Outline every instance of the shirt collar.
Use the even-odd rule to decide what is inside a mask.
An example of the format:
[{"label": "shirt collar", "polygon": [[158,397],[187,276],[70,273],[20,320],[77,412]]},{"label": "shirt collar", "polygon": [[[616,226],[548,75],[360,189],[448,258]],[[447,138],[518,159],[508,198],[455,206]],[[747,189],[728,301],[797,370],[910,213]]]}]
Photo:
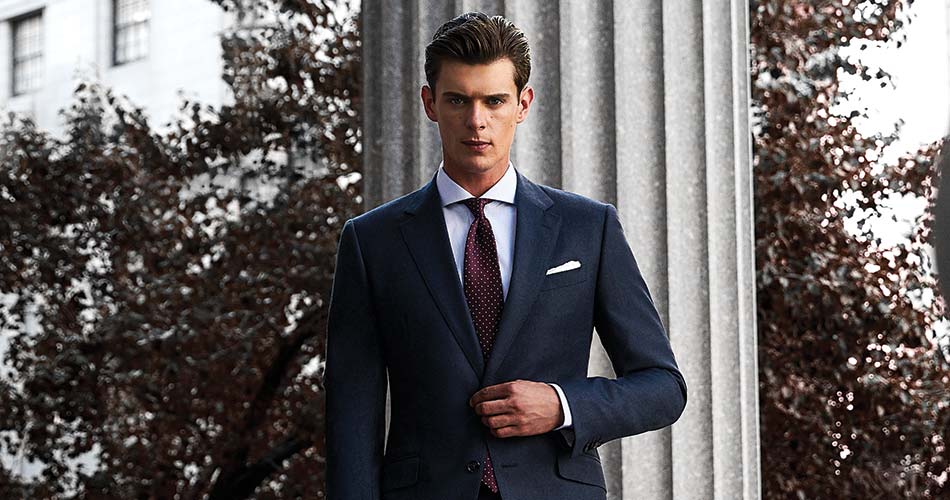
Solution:
[{"label": "shirt collar", "polygon": [[[509,161],[505,174],[487,191],[480,197],[482,198],[514,204],[515,193],[517,185],[517,178],[515,170],[511,162]],[[439,193],[443,207],[475,196],[473,195],[460,186],[445,173],[442,162],[440,163],[436,181]]]}]

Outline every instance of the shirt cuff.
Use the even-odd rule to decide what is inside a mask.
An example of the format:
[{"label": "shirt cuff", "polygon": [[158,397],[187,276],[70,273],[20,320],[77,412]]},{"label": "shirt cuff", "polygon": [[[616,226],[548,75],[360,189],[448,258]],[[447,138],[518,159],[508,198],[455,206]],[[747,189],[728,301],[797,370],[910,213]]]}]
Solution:
[{"label": "shirt cuff", "polygon": [[568,428],[572,426],[572,417],[568,402],[566,397],[563,391],[558,385],[554,383],[549,383],[556,391],[563,411],[564,417],[564,421],[562,425],[553,430],[558,430]]}]

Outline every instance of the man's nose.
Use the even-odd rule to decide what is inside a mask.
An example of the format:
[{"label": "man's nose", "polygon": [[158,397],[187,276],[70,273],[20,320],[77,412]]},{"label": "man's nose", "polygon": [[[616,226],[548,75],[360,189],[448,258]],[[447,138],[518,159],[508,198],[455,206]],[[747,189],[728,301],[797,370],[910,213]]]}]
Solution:
[{"label": "man's nose", "polygon": [[475,101],[467,112],[466,119],[466,125],[471,129],[476,130],[485,129],[487,117],[487,110],[481,105]]}]

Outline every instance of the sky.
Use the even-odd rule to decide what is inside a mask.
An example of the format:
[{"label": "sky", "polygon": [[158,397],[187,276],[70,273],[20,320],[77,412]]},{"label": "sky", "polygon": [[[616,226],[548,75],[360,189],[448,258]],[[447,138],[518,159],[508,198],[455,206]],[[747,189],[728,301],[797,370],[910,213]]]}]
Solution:
[{"label": "sky", "polygon": [[877,131],[887,133],[899,118],[905,121],[897,146],[881,158],[883,162],[894,159],[900,153],[945,136],[950,130],[950,43],[948,0],[916,0],[910,9],[911,23],[907,28],[907,40],[901,47],[872,45],[862,52],[858,48],[859,42],[842,51],[846,54],[860,54],[861,59],[879,65],[892,74],[896,88],[881,88],[876,81],[866,82],[856,77],[850,78],[855,92],[854,102],[868,107],[869,119],[855,120],[859,131],[870,133]]}]

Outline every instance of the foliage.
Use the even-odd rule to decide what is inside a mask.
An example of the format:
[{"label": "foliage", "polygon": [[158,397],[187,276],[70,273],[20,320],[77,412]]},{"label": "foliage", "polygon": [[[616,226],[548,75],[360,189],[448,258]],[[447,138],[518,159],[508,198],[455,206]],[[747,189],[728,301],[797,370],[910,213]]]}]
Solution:
[{"label": "foliage", "polygon": [[[883,70],[846,58],[839,50],[850,43],[902,43],[908,3],[900,0],[848,1],[751,0],[751,23],[754,130],[754,180],[763,488],[767,498],[947,498],[950,455],[946,447],[950,426],[950,370],[946,354],[932,343],[934,325],[944,316],[944,301],[938,296],[928,304],[926,298],[936,289],[928,248],[933,215],[925,213],[908,241],[888,249],[871,232],[868,219],[883,212],[883,199],[894,194],[912,194],[934,199],[936,143],[899,159],[893,166],[878,162],[882,150],[896,139],[901,124],[889,135],[865,137],[856,130],[854,121],[864,115],[857,111],[842,115],[833,107],[848,96],[842,81],[846,73],[888,86],[891,77]],[[855,237],[844,228],[846,218],[857,217],[861,234]],[[856,193],[857,208],[843,200]]]},{"label": "foliage", "polygon": [[336,244],[343,222],[360,211],[360,80],[358,4],[351,0],[216,0],[240,22],[221,37],[225,56],[223,78],[233,93],[233,102],[216,108],[185,100],[180,117],[164,131],[153,128],[142,111],[95,82],[78,85],[72,105],[62,113],[67,126],[62,139],[38,129],[31,121],[11,114],[0,130],[0,292],[14,299],[2,309],[0,330],[9,342],[0,380],[0,454],[17,454],[44,467],[40,477],[23,479],[0,466],[0,498],[311,498],[323,489],[321,353]]}]

